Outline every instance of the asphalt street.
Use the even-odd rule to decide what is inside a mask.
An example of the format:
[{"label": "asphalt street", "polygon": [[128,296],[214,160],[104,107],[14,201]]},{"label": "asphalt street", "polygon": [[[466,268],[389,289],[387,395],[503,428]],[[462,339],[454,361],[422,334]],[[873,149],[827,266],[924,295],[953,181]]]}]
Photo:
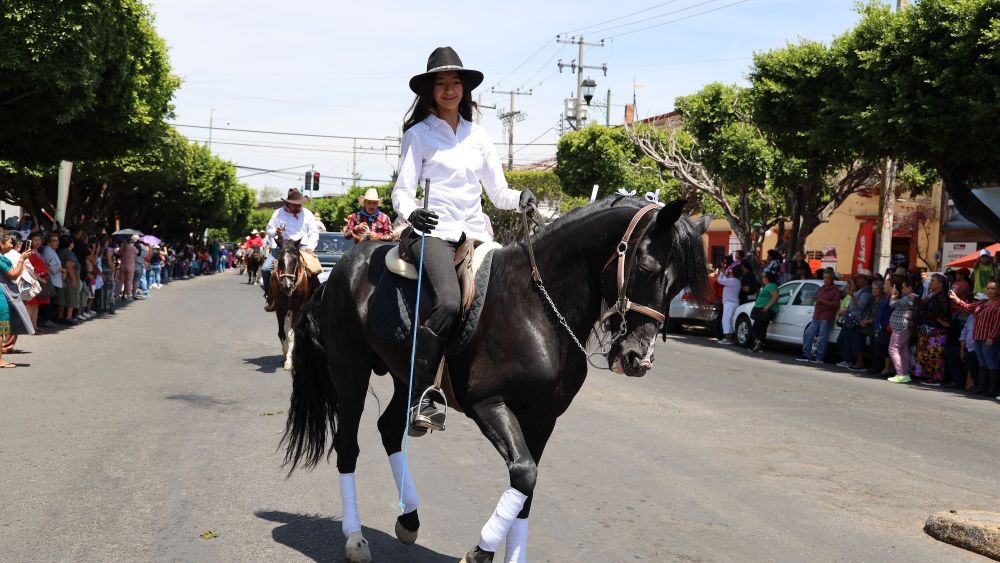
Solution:
[{"label": "asphalt street", "polygon": [[[983,558],[928,538],[921,529],[930,512],[952,509],[996,510],[1000,505],[1000,403],[941,390],[898,385],[795,362],[790,350],[754,355],[715,344],[693,332],[658,344],[656,367],[643,379],[633,379],[594,370],[569,412],[560,421],[541,463],[531,523],[530,560],[559,562],[692,561],[977,561]],[[23,353],[5,356],[20,367],[0,372],[0,561],[341,561],[343,556],[337,472],[331,463],[286,479],[277,448],[290,392],[289,374],[282,370],[274,316],[263,312],[259,289],[230,273],[174,283],[109,318],[22,341]],[[411,463],[422,501],[419,544],[404,547],[393,538],[396,492],[374,421],[390,394],[391,383],[375,376],[362,427],[358,485],[362,521],[376,561],[425,562],[454,561],[475,544],[480,528],[508,483],[504,463],[469,420],[453,415],[448,431],[412,441]]]}]

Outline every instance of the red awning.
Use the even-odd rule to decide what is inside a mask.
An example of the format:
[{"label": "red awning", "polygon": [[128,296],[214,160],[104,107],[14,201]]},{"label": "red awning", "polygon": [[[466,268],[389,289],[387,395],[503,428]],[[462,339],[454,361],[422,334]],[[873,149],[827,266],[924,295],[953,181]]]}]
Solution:
[{"label": "red awning", "polygon": [[[946,267],[973,267],[978,260],[982,249],[979,249],[947,264]],[[1000,242],[984,248],[995,256],[1000,252]]]}]

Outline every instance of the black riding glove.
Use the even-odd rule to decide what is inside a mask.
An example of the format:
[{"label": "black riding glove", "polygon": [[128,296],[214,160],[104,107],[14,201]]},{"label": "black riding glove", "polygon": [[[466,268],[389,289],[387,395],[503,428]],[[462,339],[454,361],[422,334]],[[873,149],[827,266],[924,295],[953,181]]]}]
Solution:
[{"label": "black riding glove", "polygon": [[519,210],[529,215],[536,213],[537,204],[537,200],[531,189],[525,189],[520,192]]},{"label": "black riding glove", "polygon": [[429,234],[438,224],[438,215],[436,212],[421,208],[412,211],[407,220],[411,224],[413,228],[425,234]]}]

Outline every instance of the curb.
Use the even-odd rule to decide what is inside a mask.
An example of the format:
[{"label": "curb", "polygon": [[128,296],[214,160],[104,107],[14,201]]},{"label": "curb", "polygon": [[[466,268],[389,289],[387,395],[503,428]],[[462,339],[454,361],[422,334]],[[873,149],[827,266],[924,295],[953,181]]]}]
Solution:
[{"label": "curb", "polygon": [[981,511],[958,511],[953,510],[934,513],[930,515],[925,523],[924,532],[938,540],[985,556],[1000,562],[1000,513]]}]

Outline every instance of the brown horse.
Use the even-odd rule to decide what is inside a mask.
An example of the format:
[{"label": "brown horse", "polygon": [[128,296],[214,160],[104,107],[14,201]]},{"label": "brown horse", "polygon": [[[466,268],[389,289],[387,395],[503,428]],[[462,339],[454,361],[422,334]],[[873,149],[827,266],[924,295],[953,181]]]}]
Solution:
[{"label": "brown horse", "polygon": [[276,261],[273,273],[270,277],[270,293],[278,323],[278,335],[282,345],[283,359],[283,369],[292,370],[292,353],[294,346],[294,333],[293,328],[301,312],[318,285],[318,280],[307,272],[300,255],[300,241],[285,240]]}]

